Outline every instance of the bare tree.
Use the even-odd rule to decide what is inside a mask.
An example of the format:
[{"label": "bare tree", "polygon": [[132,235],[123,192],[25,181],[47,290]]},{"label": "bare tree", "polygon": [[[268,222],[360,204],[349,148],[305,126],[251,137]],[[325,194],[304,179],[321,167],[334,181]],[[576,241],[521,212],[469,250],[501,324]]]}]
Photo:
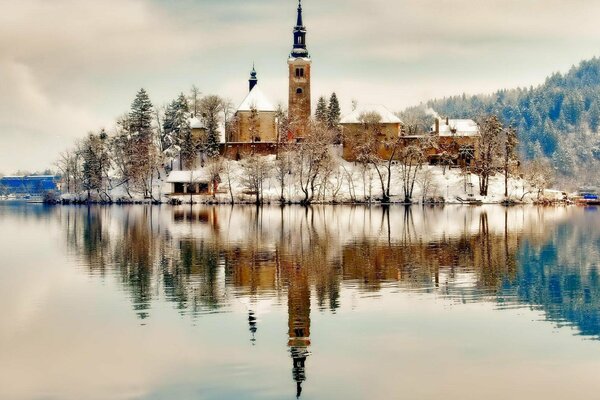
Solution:
[{"label": "bare tree", "polygon": [[512,127],[509,127],[504,133],[503,165],[504,175],[505,192],[504,194],[505,198],[508,198],[508,181],[510,175],[518,165],[518,157],[516,152],[516,148],[518,144],[517,131]]},{"label": "bare tree", "polygon": [[402,182],[403,186],[404,200],[405,203],[411,203],[417,175],[426,159],[424,152],[426,145],[420,142],[410,144],[402,148],[399,152],[399,167],[401,174]]},{"label": "bare tree", "polygon": [[537,190],[537,196],[538,200],[544,195],[544,191],[552,184],[555,178],[555,174],[550,161],[546,158],[537,158],[525,164],[523,169],[525,178],[533,188]]},{"label": "bare tree", "polygon": [[317,192],[319,182],[318,178],[324,170],[332,156],[330,148],[334,138],[334,133],[322,124],[316,123],[311,121],[306,127],[305,135],[302,141],[298,143],[295,152],[295,161],[296,171],[299,182],[300,188],[304,196],[302,204],[311,204]]},{"label": "bare tree", "polygon": [[233,181],[236,179],[234,167],[234,162],[229,160],[225,160],[223,170],[225,174],[227,181],[229,194],[230,196],[231,204],[234,204],[234,200]]},{"label": "bare tree", "polygon": [[280,203],[284,204],[286,201],[285,194],[286,182],[288,177],[292,175],[293,163],[293,154],[289,151],[280,151],[277,156],[275,163],[275,167],[274,171],[275,177],[280,187]]},{"label": "bare tree", "polygon": [[357,135],[347,138],[352,144],[355,149],[357,157],[357,161],[362,164],[371,165],[376,171],[381,187],[381,202],[388,203],[391,197],[390,193],[392,177],[392,165],[402,144],[399,134],[395,137],[389,138],[384,136],[383,128],[381,115],[375,112],[368,112],[360,115],[359,120],[362,123],[363,131],[361,135]]},{"label": "bare tree", "polygon": [[477,146],[478,148],[474,171],[479,176],[480,196],[487,196],[489,183],[489,178],[495,174],[499,166],[502,147],[502,134],[504,129],[497,116],[493,115],[480,118],[480,137]]},{"label": "bare tree", "polygon": [[198,87],[194,85],[190,88],[190,92],[189,101],[191,105],[191,109],[194,115],[194,116],[198,116],[198,114],[200,111],[200,102],[202,93]]},{"label": "bare tree", "polygon": [[433,184],[433,174],[429,168],[423,168],[417,175],[416,181],[421,191],[422,203],[426,203],[430,194]]},{"label": "bare tree", "polygon": [[225,167],[225,163],[223,157],[215,157],[209,161],[207,165],[207,169],[209,174],[210,180],[209,184],[212,185],[212,197],[215,198],[216,196],[216,183],[221,182],[221,175],[224,171]]},{"label": "bare tree", "polygon": [[270,177],[272,167],[266,157],[256,155],[252,155],[241,162],[244,173],[242,178],[242,182],[245,188],[254,194],[255,198],[255,204],[258,205],[264,203],[264,183]]}]

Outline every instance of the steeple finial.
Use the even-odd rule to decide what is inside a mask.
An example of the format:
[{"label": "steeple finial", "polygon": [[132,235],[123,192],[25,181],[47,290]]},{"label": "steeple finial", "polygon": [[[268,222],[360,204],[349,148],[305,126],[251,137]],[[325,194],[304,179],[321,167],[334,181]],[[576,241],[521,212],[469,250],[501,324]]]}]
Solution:
[{"label": "steeple finial", "polygon": [[257,73],[255,69],[255,65],[253,61],[253,66],[252,70],[250,74],[249,83],[249,91],[253,91],[251,90],[258,84]]},{"label": "steeple finial", "polygon": [[302,5],[301,0],[299,0],[298,5],[298,12],[297,23],[297,27],[301,27],[303,26],[302,9]]},{"label": "steeple finial", "polygon": [[309,55],[306,44],[306,28],[303,22],[303,17],[302,0],[298,0],[298,7],[297,22],[294,28],[294,40],[293,49],[291,55],[292,58],[309,58]]}]

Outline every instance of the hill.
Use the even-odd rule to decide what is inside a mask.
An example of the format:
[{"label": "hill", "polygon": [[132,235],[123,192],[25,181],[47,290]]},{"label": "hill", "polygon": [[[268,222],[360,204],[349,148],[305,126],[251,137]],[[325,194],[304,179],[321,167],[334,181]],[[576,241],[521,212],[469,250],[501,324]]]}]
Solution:
[{"label": "hill", "polygon": [[[470,118],[486,114],[497,114],[505,123],[518,127],[521,153],[524,158],[548,157],[563,182],[575,182],[580,185],[600,183],[600,176],[595,172],[600,165],[600,58],[594,58],[574,66],[566,73],[555,73],[547,78],[544,83],[536,87],[498,90],[495,94],[470,96],[464,95],[429,101],[426,106],[442,115],[457,118]],[[415,107],[402,113],[406,117],[414,116]]]}]

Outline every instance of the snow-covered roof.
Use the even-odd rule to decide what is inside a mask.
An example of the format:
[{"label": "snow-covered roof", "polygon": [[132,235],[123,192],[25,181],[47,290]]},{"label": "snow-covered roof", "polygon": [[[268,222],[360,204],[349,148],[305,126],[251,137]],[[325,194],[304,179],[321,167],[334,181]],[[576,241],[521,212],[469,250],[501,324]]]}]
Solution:
[{"label": "snow-covered roof", "polygon": [[254,107],[257,111],[268,112],[273,112],[277,110],[260,89],[257,84],[250,92],[238,108],[237,111],[249,111]]},{"label": "snow-covered roof", "polygon": [[365,105],[358,108],[350,114],[345,116],[341,120],[341,124],[353,124],[362,123],[361,116],[368,113],[378,113],[381,117],[381,123],[395,124],[402,123],[400,119],[388,109],[384,105],[372,104],[370,105]]},{"label": "snow-covered roof", "polygon": [[207,169],[200,169],[202,170],[188,171],[172,171],[169,175],[167,179],[167,183],[186,183],[193,182],[197,183],[204,182],[210,182],[212,179],[211,175]]},{"label": "snow-covered roof", "polygon": [[[479,128],[476,122],[470,119],[441,119],[439,122],[439,136],[475,136],[479,135]],[[436,126],[435,123],[432,127],[432,132],[436,132]]]},{"label": "snow-covered roof", "polygon": [[197,117],[194,117],[189,120],[190,128],[193,129],[204,129],[206,128],[203,122]]}]

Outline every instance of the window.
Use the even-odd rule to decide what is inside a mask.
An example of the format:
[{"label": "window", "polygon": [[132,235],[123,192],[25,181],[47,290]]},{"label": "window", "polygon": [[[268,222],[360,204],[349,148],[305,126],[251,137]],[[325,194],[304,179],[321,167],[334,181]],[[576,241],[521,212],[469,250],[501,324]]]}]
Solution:
[{"label": "window", "polygon": [[296,68],[295,73],[295,75],[297,78],[304,77],[304,69],[302,68]]},{"label": "window", "polygon": [[297,88],[296,90],[296,94],[297,94],[299,95],[303,93],[303,89],[301,88]]}]

